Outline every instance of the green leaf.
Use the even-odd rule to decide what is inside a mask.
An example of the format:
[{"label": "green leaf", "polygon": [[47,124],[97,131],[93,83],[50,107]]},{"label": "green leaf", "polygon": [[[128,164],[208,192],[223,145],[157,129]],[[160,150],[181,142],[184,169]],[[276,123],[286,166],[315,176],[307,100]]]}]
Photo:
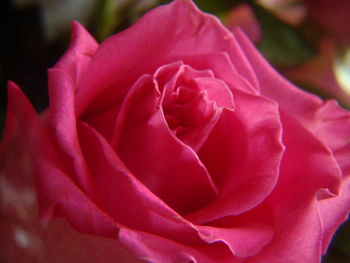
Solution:
[{"label": "green leaf", "polygon": [[219,14],[227,12],[235,6],[243,3],[245,1],[243,0],[223,0],[219,1],[207,0],[195,0],[196,5],[203,11],[215,14]]},{"label": "green leaf", "polygon": [[[198,7],[201,11],[217,15],[228,12],[229,11],[234,7],[245,2],[245,0],[222,0],[218,1],[210,0],[193,0],[193,1]],[[169,3],[173,1],[174,0],[160,0],[159,3],[162,4]]]},{"label": "green leaf", "polygon": [[118,12],[117,11],[118,5],[118,1],[112,0],[100,0],[102,1],[97,1],[97,9],[95,21],[95,32],[96,38],[100,41],[111,35],[111,34],[119,22]]}]

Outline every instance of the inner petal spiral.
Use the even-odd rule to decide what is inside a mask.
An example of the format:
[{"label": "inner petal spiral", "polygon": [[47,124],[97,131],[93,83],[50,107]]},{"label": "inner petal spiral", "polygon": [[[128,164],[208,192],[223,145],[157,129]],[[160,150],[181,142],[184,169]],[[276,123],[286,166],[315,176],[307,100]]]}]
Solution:
[{"label": "inner petal spiral", "polygon": [[156,72],[155,77],[156,83],[161,93],[161,106],[169,127],[175,136],[194,149],[198,150],[205,140],[217,121],[223,108],[234,109],[233,97],[231,92],[227,85],[222,80],[216,79],[212,71],[208,70],[196,70],[187,65],[181,64],[177,67],[177,71],[169,78],[169,68],[162,68]]}]

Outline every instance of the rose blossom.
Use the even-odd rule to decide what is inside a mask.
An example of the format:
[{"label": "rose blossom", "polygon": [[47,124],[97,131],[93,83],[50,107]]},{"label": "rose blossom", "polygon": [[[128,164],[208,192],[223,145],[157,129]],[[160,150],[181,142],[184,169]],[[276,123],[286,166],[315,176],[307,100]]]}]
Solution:
[{"label": "rose blossom", "polygon": [[[19,189],[23,186],[17,181],[34,179],[41,218],[49,224],[45,227],[34,229],[35,223],[20,226],[35,236],[42,238],[41,251],[45,257],[41,262],[155,262],[159,263],[200,262],[231,262],[260,263],[264,262],[317,263],[325,252],[335,230],[346,218],[350,208],[349,152],[350,148],[350,114],[332,101],[323,102],[319,98],[298,89],[284,79],[270,67],[238,28],[232,34],[213,16],[201,13],[191,1],[177,0],[170,4],[154,9],[125,31],[111,37],[99,45],[78,23],[73,23],[72,43],[65,55],[49,72],[50,107],[38,116],[15,83],[9,82],[9,108],[1,153],[3,177]],[[26,219],[37,221],[35,210],[29,210]],[[24,209],[32,206],[21,202],[21,197],[15,204]],[[17,234],[17,244],[25,244],[23,236]],[[7,253],[10,260],[15,254]]]}]

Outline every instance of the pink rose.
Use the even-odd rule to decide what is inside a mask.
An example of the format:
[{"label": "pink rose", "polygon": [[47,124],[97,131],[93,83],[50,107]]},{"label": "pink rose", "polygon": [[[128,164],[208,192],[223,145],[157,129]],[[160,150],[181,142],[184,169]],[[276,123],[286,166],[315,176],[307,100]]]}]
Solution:
[{"label": "pink rose", "polygon": [[[33,230],[35,223],[21,226],[42,239],[41,246],[45,259],[36,262],[146,262],[167,263],[196,262],[200,263],[229,262],[260,263],[264,262],[317,263],[325,252],[335,230],[346,218],[350,208],[350,113],[341,108],[333,101],[322,102],[319,98],[298,89],[274,71],[238,29],[231,33],[215,17],[201,13],[191,1],[177,0],[170,4],[154,9],[127,30],[111,37],[100,45],[77,23],[73,23],[72,42],[66,54],[49,72],[50,107],[38,117],[16,84],[9,83],[9,109],[1,155],[3,160],[1,164],[6,180],[34,177],[41,218],[48,222],[48,226]],[[15,227],[17,244],[24,244],[25,237]],[[38,222],[35,210],[29,210],[28,219]],[[26,167],[18,161],[30,157]],[[31,207],[18,201],[19,207]],[[8,259],[15,255],[8,252]]]}]

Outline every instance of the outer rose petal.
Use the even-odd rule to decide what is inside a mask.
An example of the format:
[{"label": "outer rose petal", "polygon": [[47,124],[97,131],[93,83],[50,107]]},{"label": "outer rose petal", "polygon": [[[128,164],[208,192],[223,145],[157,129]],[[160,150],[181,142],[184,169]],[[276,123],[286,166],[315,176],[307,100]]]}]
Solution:
[{"label": "outer rose petal", "polygon": [[[18,87],[13,83],[9,83],[9,107],[6,130],[11,130],[11,136],[6,137],[3,145],[7,148],[1,148],[1,161],[0,165],[1,177],[1,184],[0,207],[2,216],[0,222],[1,240],[0,245],[1,249],[0,262],[18,262],[29,263],[64,262],[71,263],[82,262],[86,263],[105,262],[115,262],[115,258],[120,258],[122,262],[135,263],[142,262],[135,259],[134,255],[122,248],[117,240],[116,232],[109,238],[78,233],[63,219],[56,219],[45,223],[39,219],[38,209],[34,191],[33,179],[41,179],[32,177],[33,172],[29,160],[33,153],[27,149],[32,143],[29,139],[39,139],[44,133],[33,108]],[[87,211],[89,207],[84,200],[85,196],[79,199],[80,190],[74,189],[71,195],[69,191],[71,187],[68,183],[61,186],[59,177],[64,181],[65,175],[58,175],[58,179],[53,173],[49,172],[44,175],[51,185],[45,185],[45,189],[52,194],[53,198],[45,194],[46,202],[52,201],[51,205],[57,205],[56,211],[60,210],[64,216],[69,218],[75,225],[80,219],[84,221],[97,220],[98,229],[97,234],[102,234],[107,222],[99,215],[99,210],[95,209],[91,218]],[[86,229],[78,226],[77,228],[87,232],[92,230],[91,225]],[[38,137],[30,137],[39,131]],[[112,222],[111,226],[112,230],[117,230]],[[22,130],[29,132],[24,136]],[[60,201],[56,203],[55,197]]]},{"label": "outer rose petal", "polygon": [[141,75],[154,72],[159,66],[181,60],[185,57],[222,51],[228,52],[239,74],[245,77],[253,86],[259,88],[252,69],[233,36],[215,17],[204,14],[189,0],[176,0],[170,4],[156,8],[148,13],[135,24],[128,29],[104,41],[94,56],[88,69],[81,80],[77,95],[77,115],[90,114],[105,109],[121,102],[129,88]]},{"label": "outer rose petal", "polygon": [[[323,234],[323,229],[318,204],[318,199],[323,197],[321,191],[328,188],[331,192],[337,193],[340,176],[339,168],[326,147],[321,143],[298,122],[288,115],[282,112],[281,117],[284,132],[283,141],[287,147],[281,163],[281,172],[278,183],[276,187],[269,197],[264,202],[263,206],[268,204],[273,211],[275,236],[273,240],[255,257],[247,261],[249,263],[266,263],[275,261],[276,257],[281,258],[286,262],[295,263],[305,262],[318,263],[321,255],[321,245]],[[328,195],[331,199],[334,195]]]},{"label": "outer rose petal", "polygon": [[207,247],[200,246],[194,247],[185,246],[181,244],[162,237],[143,232],[136,231],[128,229],[121,229],[119,237],[120,241],[124,244],[131,250],[138,254],[140,258],[148,262],[157,263],[178,263],[182,262],[195,263],[211,263],[215,262],[230,263],[242,263],[245,259],[233,257],[226,249],[226,248],[218,244]]},{"label": "outer rose petal", "polygon": [[236,227],[232,226],[228,228],[212,227],[205,226],[201,227],[201,231],[207,235],[206,239],[208,243],[213,243],[219,241],[221,241],[226,244],[234,255],[241,258],[253,256],[259,253],[263,247],[269,243],[273,237],[273,230],[265,225],[255,222],[255,224],[249,225],[237,225]]},{"label": "outer rose petal", "polygon": [[325,254],[332,237],[336,230],[347,218],[350,212],[350,175],[349,177],[344,178],[342,184],[341,182],[341,187],[339,195],[335,197],[327,199],[320,200],[318,203],[319,206],[321,219],[323,227],[323,239],[322,250],[324,254]]},{"label": "outer rose petal", "polygon": [[[1,174],[0,181],[0,211],[1,215],[0,226],[0,249],[1,253],[0,258],[0,262],[43,263],[49,262],[54,263],[64,262],[69,263],[77,263],[116,262],[116,259],[126,263],[142,263],[136,257],[124,248],[117,239],[117,235],[111,238],[78,233],[65,219],[54,219],[49,222],[44,222],[39,219],[39,215],[31,171],[28,159],[28,152],[24,149],[27,147],[25,138],[22,137],[17,138],[15,146],[10,148],[5,151],[4,162],[0,167]],[[18,130],[12,135],[19,135]]]},{"label": "outer rose petal", "polygon": [[[121,162],[115,154],[104,138],[91,128],[82,124],[79,129],[82,145],[87,144],[83,142],[89,141],[90,148],[84,149],[84,154],[93,172],[100,175],[94,178],[100,202],[98,206],[102,207],[119,222],[130,228],[161,236],[173,241],[182,243],[184,247],[188,246],[190,250],[194,246],[203,246],[216,241],[226,243],[229,247],[235,256],[252,255],[256,253],[271,239],[272,231],[268,224],[258,223],[250,217],[248,223],[239,221],[230,223],[230,229],[225,230],[225,223],[218,228],[194,225],[184,219],[155,196],[139,182],[138,182]],[[141,255],[145,251],[138,251]],[[232,235],[227,235],[228,230]],[[144,220],[139,220],[141,216]],[[124,200],[128,200],[127,204]]]},{"label": "outer rose petal", "polygon": [[58,215],[66,217],[78,230],[90,233],[103,234],[107,236],[114,236],[117,229],[114,221],[94,204],[73,182],[61,169],[64,168],[59,159],[48,137],[49,135],[40,122],[34,110],[29,102],[19,88],[12,83],[9,87],[9,103],[13,106],[13,111],[22,130],[26,130],[25,142],[28,146],[30,150],[31,162],[33,166],[32,171],[37,188],[37,192],[40,205],[40,212],[45,219],[49,219],[53,216]]},{"label": "outer rose petal", "polygon": [[282,259],[282,262],[295,263],[319,263],[321,254],[320,247],[320,241],[322,237],[322,230],[316,199],[310,202],[306,202],[296,209],[280,211],[275,211],[275,223],[274,227],[275,233],[274,239],[256,256],[246,259],[243,263],[264,263],[281,262],[277,260]]},{"label": "outer rose petal", "polygon": [[75,104],[75,96],[77,84],[80,80],[81,76],[89,65],[91,58],[94,54],[98,46],[96,42],[82,26],[75,22],[72,22],[72,40],[69,48],[65,54],[49,73],[49,89],[50,99],[49,118],[57,140],[57,147],[62,150],[62,158],[66,160],[65,165],[69,167],[72,171],[72,178],[88,195],[92,196],[92,187],[89,180],[87,169],[82,157],[77,138],[76,127]]},{"label": "outer rose petal", "polygon": [[235,35],[245,52],[256,73],[261,87],[261,94],[275,100],[280,106],[284,110],[301,122],[302,124],[334,153],[337,160],[341,166],[344,175],[349,175],[350,158],[347,157],[350,155],[350,113],[337,105],[333,101],[324,102],[319,98],[311,94],[305,92],[297,88],[279,75],[263,58],[243,34],[240,30],[235,30]]},{"label": "outer rose petal", "polygon": [[92,172],[97,175],[94,179],[99,206],[109,213],[114,219],[128,227],[143,231],[174,238],[180,241],[190,243],[195,242],[200,243],[200,239],[191,224],[186,222],[174,211],[135,178],[125,166],[105,139],[90,127],[82,123],[79,126],[79,134],[82,144],[89,142],[89,147],[83,147],[84,155]]},{"label": "outer rose petal", "polygon": [[55,219],[50,222],[49,228],[44,233],[43,240],[45,244],[45,248],[43,252],[44,262],[57,263],[99,263],[97,262],[106,263],[140,263],[144,262],[136,257],[136,255],[127,250],[118,240],[117,237],[113,238],[108,238],[101,236],[90,235],[82,233],[79,233],[71,227],[69,223],[63,219]]}]

